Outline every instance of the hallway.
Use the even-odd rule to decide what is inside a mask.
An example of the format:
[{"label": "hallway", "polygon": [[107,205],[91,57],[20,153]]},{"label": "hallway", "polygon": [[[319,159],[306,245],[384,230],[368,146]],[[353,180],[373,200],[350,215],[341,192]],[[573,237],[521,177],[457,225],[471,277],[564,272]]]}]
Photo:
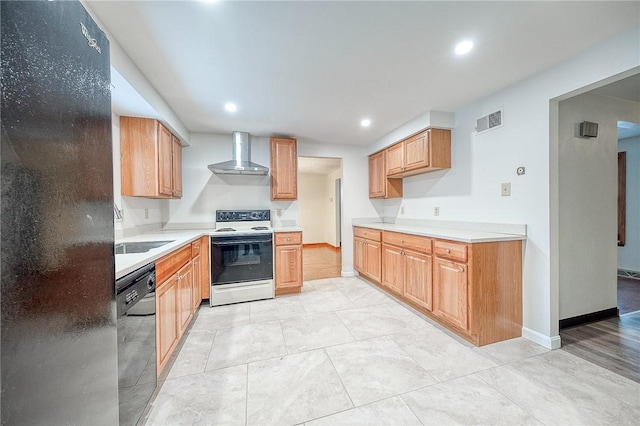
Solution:
[{"label": "hallway", "polygon": [[619,314],[621,315],[633,312],[640,311],[640,280],[636,279],[618,276],[617,287],[617,306],[619,310]]},{"label": "hallway", "polygon": [[307,281],[325,278],[333,278],[341,276],[341,249],[333,247],[327,244],[322,245],[310,245],[303,248],[303,280]]}]

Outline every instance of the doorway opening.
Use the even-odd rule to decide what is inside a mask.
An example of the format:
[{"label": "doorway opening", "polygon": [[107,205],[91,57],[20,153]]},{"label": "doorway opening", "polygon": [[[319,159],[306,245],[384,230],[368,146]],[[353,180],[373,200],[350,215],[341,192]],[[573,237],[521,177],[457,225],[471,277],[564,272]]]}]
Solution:
[{"label": "doorway opening", "polygon": [[341,262],[342,178],[342,158],[312,157],[298,157],[298,186],[299,220],[300,226],[304,229],[303,236],[303,279],[306,281],[318,279],[340,277],[342,266]]},{"label": "doorway opening", "polygon": [[617,305],[621,316],[633,312],[640,311],[640,123],[618,121],[618,252]]}]

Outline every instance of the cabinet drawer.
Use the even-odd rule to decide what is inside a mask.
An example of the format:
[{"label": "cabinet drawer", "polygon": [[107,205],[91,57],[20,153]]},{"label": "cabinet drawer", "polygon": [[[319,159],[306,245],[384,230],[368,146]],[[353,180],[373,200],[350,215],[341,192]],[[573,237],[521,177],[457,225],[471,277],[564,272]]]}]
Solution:
[{"label": "cabinet drawer", "polygon": [[461,261],[462,262],[467,262],[467,254],[468,248],[467,244],[441,240],[435,240],[433,245],[434,249],[435,256]]},{"label": "cabinet drawer", "polygon": [[156,282],[163,283],[168,278],[175,273],[191,259],[191,245],[189,244],[156,261]]},{"label": "cabinet drawer", "polygon": [[199,240],[197,240],[191,243],[191,256],[192,258],[195,257],[200,254],[201,248],[201,241]]},{"label": "cabinet drawer", "polygon": [[275,246],[286,245],[297,245],[302,244],[302,232],[290,232],[286,233],[275,233]]},{"label": "cabinet drawer", "polygon": [[426,237],[413,235],[394,232],[384,231],[383,234],[383,243],[392,244],[404,248],[428,254],[432,253],[432,240]]},{"label": "cabinet drawer", "polygon": [[381,231],[368,228],[354,227],[354,236],[362,238],[379,242],[381,241]]}]

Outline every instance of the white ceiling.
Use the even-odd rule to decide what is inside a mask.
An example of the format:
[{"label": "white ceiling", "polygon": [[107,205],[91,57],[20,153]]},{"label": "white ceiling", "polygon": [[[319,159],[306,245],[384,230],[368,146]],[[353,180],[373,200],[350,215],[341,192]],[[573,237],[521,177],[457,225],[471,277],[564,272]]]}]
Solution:
[{"label": "white ceiling", "polygon": [[311,174],[326,175],[335,171],[341,168],[342,162],[340,158],[309,157],[298,157],[298,174]]},{"label": "white ceiling", "polygon": [[[413,118],[431,110],[452,111],[553,65],[621,31],[640,25],[640,2],[521,2],[430,2],[301,2],[101,1],[88,1],[92,9],[191,132],[229,133],[234,130],[248,131],[253,135],[289,135],[327,143],[369,144]],[[455,44],[465,38],[473,39],[475,47],[469,55],[459,58],[452,53]],[[222,106],[230,100],[238,104],[238,111],[230,115]],[[371,128],[361,128],[358,123],[366,116],[372,120]]]}]

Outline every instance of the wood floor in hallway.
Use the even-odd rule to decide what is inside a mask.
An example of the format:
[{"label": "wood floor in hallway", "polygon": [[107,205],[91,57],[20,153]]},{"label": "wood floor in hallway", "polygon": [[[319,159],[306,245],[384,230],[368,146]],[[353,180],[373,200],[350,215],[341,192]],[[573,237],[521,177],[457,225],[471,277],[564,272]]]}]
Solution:
[{"label": "wood floor in hallway", "polygon": [[332,247],[327,245],[322,246],[312,246],[303,248],[303,280],[306,281],[325,278],[341,277],[341,249]]}]

